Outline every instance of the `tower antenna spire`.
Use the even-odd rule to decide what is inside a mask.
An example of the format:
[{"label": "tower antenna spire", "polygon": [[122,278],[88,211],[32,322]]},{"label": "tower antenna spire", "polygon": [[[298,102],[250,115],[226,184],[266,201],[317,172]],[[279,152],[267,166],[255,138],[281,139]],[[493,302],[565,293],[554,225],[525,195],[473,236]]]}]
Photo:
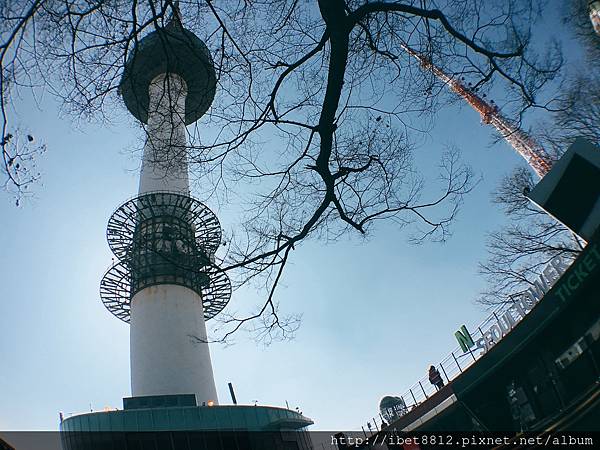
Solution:
[{"label": "tower antenna spire", "polygon": [[522,156],[541,179],[551,168],[553,161],[543,147],[524,131],[502,114],[497,106],[489,103],[481,97],[472,89],[466,86],[454,77],[448,74],[432,62],[430,58],[416,51],[405,44],[401,44],[402,48],[411,56],[415,58],[423,68],[429,71],[446,84],[453,91],[467,101],[470,106],[481,115],[482,122],[493,126],[518,154]]}]

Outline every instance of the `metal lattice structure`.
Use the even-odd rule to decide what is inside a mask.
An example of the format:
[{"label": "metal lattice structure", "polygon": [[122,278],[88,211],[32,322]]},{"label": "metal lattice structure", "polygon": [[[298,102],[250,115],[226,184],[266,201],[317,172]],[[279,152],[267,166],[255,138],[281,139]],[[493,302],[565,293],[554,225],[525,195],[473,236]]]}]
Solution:
[{"label": "metal lattice structure", "polygon": [[103,303],[112,314],[126,322],[130,321],[130,302],[137,292],[154,285],[171,284],[188,287],[201,296],[205,320],[212,318],[225,307],[231,297],[231,286],[227,275],[214,264],[214,254],[221,241],[221,229],[217,218],[210,209],[197,200],[188,196],[171,192],[152,192],[134,198],[126,202],[115,211],[108,222],[107,237],[110,248],[119,260],[105,274],[101,282],[100,292]]},{"label": "metal lattice structure", "polygon": [[215,214],[207,207],[198,200],[188,196],[170,192],[154,192],[130,199],[121,205],[109,219],[107,229],[107,239],[112,252],[120,259],[130,252],[136,236],[139,240],[143,228],[153,227],[152,234],[160,234],[163,230],[159,228],[170,225],[173,231],[178,230],[186,242],[192,241],[208,255],[213,255],[221,243],[221,227]]},{"label": "metal lattice structure", "polygon": [[424,69],[428,70],[447,85],[456,93],[466,100],[481,116],[483,123],[494,126],[504,139],[521,155],[541,179],[552,167],[553,161],[545,150],[526,133],[515,124],[501,114],[498,107],[487,102],[471,89],[465,86],[458,80],[448,74],[438,67],[427,57],[407,46],[403,45],[404,50],[418,61]]}]

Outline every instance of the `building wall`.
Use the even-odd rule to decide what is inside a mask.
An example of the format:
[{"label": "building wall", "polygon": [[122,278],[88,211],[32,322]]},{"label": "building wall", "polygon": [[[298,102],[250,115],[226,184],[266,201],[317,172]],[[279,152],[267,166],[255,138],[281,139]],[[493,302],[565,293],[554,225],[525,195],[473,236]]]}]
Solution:
[{"label": "building wall", "polygon": [[267,450],[307,450],[312,448],[310,437],[306,429],[313,421],[294,411],[273,407],[238,405],[208,407],[178,407],[131,409],[83,414],[65,419],[61,424],[61,434],[64,450],[114,450],[118,449],[155,450]]},{"label": "building wall", "polygon": [[526,319],[452,385],[458,397],[465,403],[489,430],[517,430],[539,429],[551,423],[557,423],[599,390],[597,383],[600,375],[600,244],[598,240],[592,242]]},{"label": "building wall", "polygon": [[[531,312],[507,335],[464,372],[438,393],[388,427],[392,429],[430,432],[435,431],[509,431],[540,430],[552,425],[557,430],[600,431],[600,354],[600,231],[582,253]],[[448,408],[434,415],[436,399],[447,389],[456,396],[456,401]]]}]

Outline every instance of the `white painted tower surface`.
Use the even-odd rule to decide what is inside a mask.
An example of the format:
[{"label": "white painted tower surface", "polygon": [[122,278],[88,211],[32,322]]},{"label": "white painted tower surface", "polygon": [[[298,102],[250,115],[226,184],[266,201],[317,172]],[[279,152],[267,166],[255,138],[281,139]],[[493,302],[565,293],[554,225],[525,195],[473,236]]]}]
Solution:
[{"label": "white painted tower surface", "polygon": [[159,285],[145,288],[133,297],[131,304],[130,350],[132,396],[140,396],[195,393],[198,404],[211,402],[218,403],[211,362],[201,299],[199,295],[187,287],[175,285]]},{"label": "white painted tower surface", "polygon": [[[160,284],[145,288],[134,295],[131,301],[130,338],[131,385],[133,396],[141,396],[195,393],[198,404],[211,402],[218,403],[207,337],[202,300],[199,294],[187,287],[170,284]],[[185,81],[179,75],[162,73],[153,79],[149,87],[149,102],[147,132],[141,171],[139,195],[162,190],[189,195],[188,167],[186,146],[185,107],[187,88]]]},{"label": "white painted tower surface", "polygon": [[133,397],[194,394],[198,405],[218,404],[205,323],[225,307],[231,295],[231,287],[228,277],[215,264],[214,254],[221,241],[221,229],[217,218],[209,208],[190,196],[186,126],[198,120],[210,108],[216,89],[216,77],[211,57],[204,43],[182,25],[180,17],[176,13],[169,23],[144,37],[128,59],[120,86],[120,92],[129,111],[145,126],[147,138],[144,148],[138,196],[122,204],[109,219],[107,237],[110,247],[119,260],[104,274],[100,287],[101,300],[112,314],[130,324],[131,389]]},{"label": "white painted tower surface", "polygon": [[148,115],[146,130],[147,137],[144,149],[139,186],[139,195],[151,192],[162,191],[174,192],[189,195],[189,186],[185,120],[185,103],[187,95],[187,86],[185,80],[176,74],[161,73],[150,82],[148,96],[149,100]]}]

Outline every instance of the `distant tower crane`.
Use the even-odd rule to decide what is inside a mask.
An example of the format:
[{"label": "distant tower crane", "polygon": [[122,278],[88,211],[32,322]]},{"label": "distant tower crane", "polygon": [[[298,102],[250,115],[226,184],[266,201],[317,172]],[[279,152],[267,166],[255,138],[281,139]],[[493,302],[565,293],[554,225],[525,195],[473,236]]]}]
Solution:
[{"label": "distant tower crane", "polygon": [[407,46],[402,44],[403,49],[420,63],[423,68],[429,70],[439,79],[449,86],[451,90],[466,100],[481,116],[483,124],[493,125],[501,135],[527,162],[541,179],[550,169],[553,163],[547,152],[525,132],[501,114],[497,106],[489,103],[469,88],[465,86],[458,80],[448,74],[431,62],[429,58]]}]

